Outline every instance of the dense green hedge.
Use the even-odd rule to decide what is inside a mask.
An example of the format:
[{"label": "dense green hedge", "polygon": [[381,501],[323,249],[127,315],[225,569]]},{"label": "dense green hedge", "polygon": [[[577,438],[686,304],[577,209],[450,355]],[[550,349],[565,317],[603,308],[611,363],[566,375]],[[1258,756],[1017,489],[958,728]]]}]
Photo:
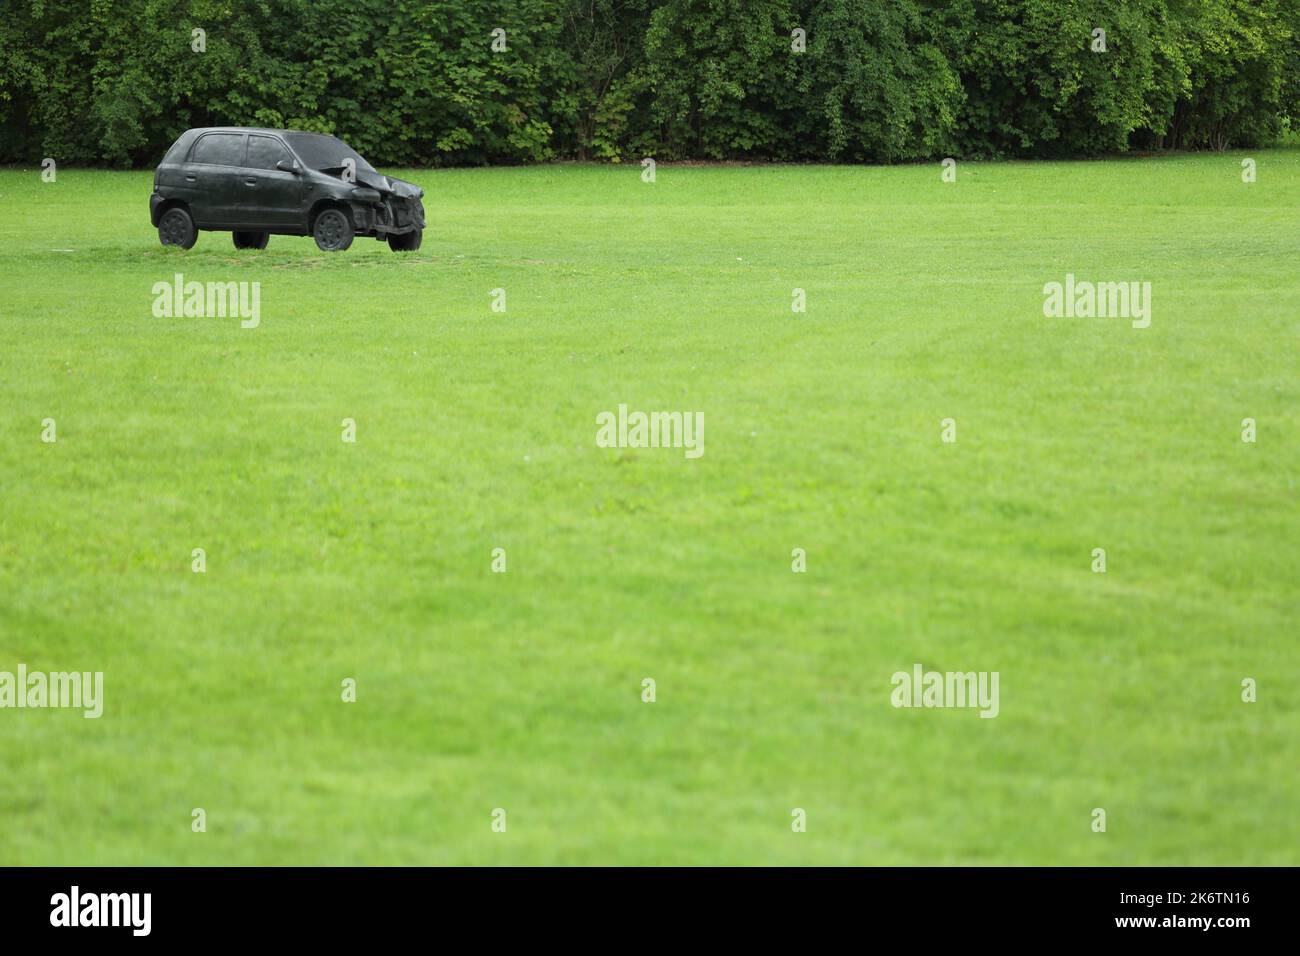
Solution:
[{"label": "dense green hedge", "polygon": [[[152,164],[181,130],[196,125],[241,124],[335,131],[377,164],[413,165],[538,161],[558,157],[902,161],[943,157],[1083,155],[1133,148],[1218,148],[1267,142],[1300,115],[1300,0],[7,0],[0,24],[0,162]],[[191,50],[193,29],[206,30],[206,51]],[[1105,30],[1106,52],[1093,52],[1095,27]],[[792,50],[794,29],[806,31],[806,49]],[[497,27],[505,31],[505,51],[491,48]]]}]

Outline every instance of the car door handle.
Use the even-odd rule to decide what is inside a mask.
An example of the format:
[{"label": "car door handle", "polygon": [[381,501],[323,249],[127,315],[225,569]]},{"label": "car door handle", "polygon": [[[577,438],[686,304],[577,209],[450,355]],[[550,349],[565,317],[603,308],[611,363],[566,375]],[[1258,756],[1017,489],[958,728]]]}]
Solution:
[{"label": "car door handle", "polygon": [[186,174],[185,178],[187,182],[195,182],[197,178],[194,174]]},{"label": "car door handle", "polygon": [[249,186],[257,186],[257,179],[253,178],[245,178],[245,184]]}]

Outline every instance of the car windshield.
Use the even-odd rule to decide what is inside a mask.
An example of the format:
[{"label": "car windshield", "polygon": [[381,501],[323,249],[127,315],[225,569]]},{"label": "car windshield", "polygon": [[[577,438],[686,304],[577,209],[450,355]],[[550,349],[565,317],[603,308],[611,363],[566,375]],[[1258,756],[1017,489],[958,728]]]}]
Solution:
[{"label": "car windshield", "polygon": [[354,150],[336,137],[316,133],[296,132],[288,132],[284,136],[306,166],[312,169],[321,170],[343,167],[346,160],[353,160],[356,170],[374,173],[374,169]]}]

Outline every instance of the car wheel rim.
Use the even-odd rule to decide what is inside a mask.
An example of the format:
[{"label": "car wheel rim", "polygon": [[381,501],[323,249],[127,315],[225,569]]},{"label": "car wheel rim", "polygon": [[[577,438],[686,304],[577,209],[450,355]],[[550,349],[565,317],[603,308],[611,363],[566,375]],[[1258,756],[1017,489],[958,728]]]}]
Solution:
[{"label": "car wheel rim", "polygon": [[170,214],[164,218],[162,225],[162,237],[165,244],[178,245],[182,244],[184,236],[184,227],[180,217]]},{"label": "car wheel rim", "polygon": [[341,217],[336,214],[331,215],[327,214],[321,218],[318,224],[317,232],[323,246],[332,249],[337,248],[341,242],[342,232]]}]

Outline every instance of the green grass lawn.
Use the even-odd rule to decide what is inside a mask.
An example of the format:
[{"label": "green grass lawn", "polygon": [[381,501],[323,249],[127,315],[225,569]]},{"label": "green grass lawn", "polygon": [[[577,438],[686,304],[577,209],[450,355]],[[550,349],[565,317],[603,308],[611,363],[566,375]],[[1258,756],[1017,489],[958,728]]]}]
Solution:
[{"label": "green grass lawn", "polygon": [[[957,183],[941,183],[939,167],[660,167],[652,185],[632,166],[391,172],[423,185],[430,222],[420,252],[400,257],[372,239],[327,256],[310,239],[273,237],[265,252],[236,252],[227,233],[204,233],[190,252],[161,248],[147,217],[151,173],[0,171],[0,669],[104,671],[104,717],[67,710],[0,710],[0,864],[1298,864],[1300,451],[1300,150],[1255,151],[1259,181],[1244,185],[1237,153],[1070,163],[959,164]],[[931,670],[1000,672],[1000,713],[891,707],[891,674],[919,662]],[[596,447],[596,415],[618,408],[703,411],[706,453]],[[260,281],[261,327],[226,318],[154,318],[152,286],[182,271],[187,281]],[[1070,274],[1093,281],[1150,281],[1153,320],[1043,317],[1043,285]],[[791,572],[792,548],[807,549],[807,573]],[[206,549],[207,573],[191,573],[192,549]],[[1107,549],[1107,573],[1092,573],[1092,549]],[[791,832],[791,808],[807,811],[807,832]],[[793,288],[806,289],[807,313],[791,312]],[[507,550],[507,573],[492,573],[493,548]],[[942,419],[956,420],[957,443],[941,442]],[[1092,808],[1107,810],[1107,832],[1092,832]],[[1258,702],[1241,701],[1245,677],[1258,681]],[[208,832],[191,832],[191,809],[202,807]],[[1257,420],[1258,442],[1241,441],[1245,417]],[[657,701],[641,702],[642,679],[657,681]],[[508,831],[492,832],[493,809],[507,810]],[[57,442],[41,442],[43,419],[56,420]],[[343,418],[356,420],[356,443],[341,441]],[[489,309],[495,288],[506,289],[506,313]]]}]

